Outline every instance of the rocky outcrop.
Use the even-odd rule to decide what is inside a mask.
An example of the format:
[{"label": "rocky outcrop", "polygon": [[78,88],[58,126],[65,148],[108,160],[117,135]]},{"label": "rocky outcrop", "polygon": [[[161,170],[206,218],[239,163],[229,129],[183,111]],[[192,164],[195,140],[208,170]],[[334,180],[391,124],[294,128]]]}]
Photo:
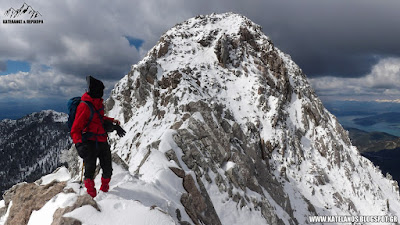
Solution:
[{"label": "rocky outcrop", "polygon": [[[260,147],[260,134],[250,130],[254,124],[249,124],[245,132],[236,122],[231,125],[226,121],[230,118],[230,112],[215,113],[225,108],[220,105],[215,105],[211,107],[200,100],[199,102],[193,102],[186,106],[184,111],[193,114],[200,112],[202,120],[197,119],[193,117],[188,118],[186,129],[178,129],[174,140],[184,153],[182,160],[196,175],[198,186],[204,187],[203,181],[210,184],[215,182],[221,192],[226,192],[231,199],[236,202],[241,207],[251,204],[257,205],[256,210],[259,209],[267,220],[269,224],[280,224],[279,219],[271,212],[273,210],[266,200],[263,190],[267,190],[275,201],[288,211],[293,218],[293,214],[288,197],[284,192],[282,186],[272,175],[268,166],[262,158],[262,151]],[[207,201],[208,197],[206,188],[187,188],[192,183],[193,178],[189,175],[183,177],[183,184],[189,196],[193,196],[193,199],[188,199],[186,194],[182,196],[182,202],[191,216],[191,211],[202,213],[205,209],[213,207],[211,201]],[[230,163],[236,165],[225,171],[225,176],[218,176],[213,180],[202,171],[212,171],[217,174],[219,169]],[[264,197],[260,199],[252,199],[243,194],[235,193],[234,189],[240,189],[245,191],[248,188]],[[218,216],[216,213],[214,217],[208,216],[206,218],[214,218],[214,224],[218,224]],[[202,220],[195,216],[195,221]],[[219,116],[226,114],[225,118]],[[198,200],[194,200],[196,195]],[[197,207],[197,211],[192,209]],[[204,157],[205,154],[210,157]]]},{"label": "rocky outcrop", "polygon": [[[49,184],[45,185],[37,185],[34,183],[22,183],[14,186],[3,195],[5,202],[7,208],[11,201],[12,205],[9,211],[9,214],[5,225],[24,225],[28,223],[31,214],[33,210],[38,210],[42,208],[49,200],[59,193],[64,192],[65,182],[58,182],[54,181]],[[71,190],[65,190],[66,193]]]},{"label": "rocky outcrop", "polygon": [[83,224],[80,221],[73,218],[62,216],[65,214],[72,211],[85,205],[89,205],[96,209],[97,211],[101,211],[97,204],[93,199],[93,198],[88,195],[82,195],[77,198],[77,199],[73,205],[64,208],[60,208],[56,210],[53,216],[53,221],[51,225],[79,225]]},{"label": "rocky outcrop", "polygon": [[[38,185],[34,183],[22,183],[14,186],[4,194],[4,198],[6,206],[6,210],[12,201],[12,205],[9,210],[9,214],[5,223],[5,225],[27,225],[31,215],[34,210],[39,210],[51,199],[59,193],[74,193],[73,189],[64,189],[67,183],[54,181],[46,185]],[[64,217],[65,214],[85,205],[89,205],[99,211],[100,210],[96,202],[90,196],[85,194],[85,195],[78,196],[75,202],[72,206],[57,209],[53,215],[53,220],[52,225],[81,225],[82,223],[74,218]]]},{"label": "rocky outcrop", "polygon": [[67,167],[70,174],[72,178],[79,177],[82,169],[82,162],[80,162],[78,153],[76,149],[75,144],[72,144],[70,148],[67,150],[62,151],[62,152],[60,156],[60,161]]}]

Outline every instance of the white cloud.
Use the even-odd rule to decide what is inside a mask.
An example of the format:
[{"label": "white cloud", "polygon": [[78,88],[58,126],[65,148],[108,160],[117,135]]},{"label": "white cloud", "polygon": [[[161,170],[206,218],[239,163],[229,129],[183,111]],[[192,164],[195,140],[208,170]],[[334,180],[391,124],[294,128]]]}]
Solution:
[{"label": "white cloud", "polygon": [[327,97],[341,99],[345,99],[354,98],[362,100],[391,100],[399,98],[400,94],[400,58],[386,58],[381,60],[375,65],[372,68],[371,73],[370,73],[364,77],[358,78],[323,77],[310,79],[315,90],[323,97]]},{"label": "white cloud", "polygon": [[400,86],[400,58],[389,58],[381,60],[377,65],[376,64],[373,68],[370,74],[366,76],[365,81],[366,85],[372,88],[376,88],[380,89],[389,90],[398,89]]},{"label": "white cloud", "polygon": [[31,72],[18,72],[18,73],[0,76],[0,99],[33,99],[44,98],[42,99],[51,98],[64,98],[73,95],[82,94],[86,83],[84,79],[57,73],[53,70],[42,70],[34,68]]}]

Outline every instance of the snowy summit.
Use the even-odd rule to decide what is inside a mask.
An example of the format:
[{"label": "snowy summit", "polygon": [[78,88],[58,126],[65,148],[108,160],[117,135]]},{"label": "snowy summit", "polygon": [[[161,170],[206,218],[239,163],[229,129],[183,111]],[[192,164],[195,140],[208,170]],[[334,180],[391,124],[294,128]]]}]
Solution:
[{"label": "snowy summit", "polygon": [[[27,185],[33,185],[41,194],[44,190],[57,190],[40,206],[28,208],[33,213],[25,213],[27,224],[72,224],[79,221],[83,224],[276,224],[310,224],[311,216],[349,216],[354,219],[375,215],[385,219],[386,224],[400,216],[400,200],[397,182],[388,179],[352,146],[347,133],[332,114],[325,109],[311,87],[305,75],[289,56],[277,49],[257,24],[238,14],[227,13],[196,17],[177,25],[165,33],[157,44],[114,88],[106,104],[108,115],[121,121],[127,134],[123,139],[111,133],[110,141],[115,160],[109,193],[100,193],[93,201],[75,181],[79,180],[79,162],[67,170],[63,168],[33,184],[22,184],[14,186],[0,206],[4,205],[4,216],[0,218],[0,223],[9,224],[16,219],[15,212],[20,205],[18,197]],[[100,175],[95,179],[96,185],[100,185]]]}]

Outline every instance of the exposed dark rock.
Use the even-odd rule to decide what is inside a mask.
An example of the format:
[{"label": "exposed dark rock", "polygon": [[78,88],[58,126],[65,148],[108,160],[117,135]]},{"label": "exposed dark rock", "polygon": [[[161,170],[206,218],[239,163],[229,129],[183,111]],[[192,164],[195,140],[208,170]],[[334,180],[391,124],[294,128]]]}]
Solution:
[{"label": "exposed dark rock", "polygon": [[196,224],[215,224],[217,225],[221,223],[211,201],[211,200],[208,196],[207,192],[203,190],[202,192],[199,191],[192,176],[190,174],[183,177],[183,185],[187,193],[182,194],[181,201],[184,206],[186,211],[192,220]]},{"label": "exposed dark rock", "polygon": [[178,177],[183,178],[185,177],[185,173],[184,170],[183,170],[179,168],[174,167],[170,167],[170,168]]},{"label": "exposed dark rock", "polygon": [[240,36],[240,41],[243,42],[245,41],[246,42],[251,46],[252,46],[255,51],[258,51],[259,49],[258,45],[256,43],[256,37],[245,27],[241,27],[239,32]]},{"label": "exposed dark rock", "polygon": [[73,143],[70,148],[69,150],[66,150],[62,152],[60,159],[66,166],[71,176],[71,177],[75,177],[79,175],[80,175],[81,169],[82,169],[82,165],[79,161],[79,156],[76,149],[75,145]]},{"label": "exposed dark rock", "polygon": [[229,48],[228,50],[229,41],[228,37],[224,34],[218,42],[216,46],[215,52],[219,61],[222,65],[224,67],[226,67],[226,65],[229,59]]},{"label": "exposed dark rock", "polygon": [[161,43],[160,48],[158,52],[157,57],[160,58],[164,56],[168,53],[170,44],[170,41],[169,41],[164,38],[163,37],[160,41]]},{"label": "exposed dark rock", "polygon": [[199,42],[200,45],[204,47],[209,47],[215,39],[219,32],[218,30],[211,30],[209,34],[202,38]]},{"label": "exposed dark rock", "polygon": [[182,74],[178,71],[174,71],[170,76],[166,76],[161,79],[161,81],[159,81],[159,86],[163,89],[172,88],[170,89],[175,89],[179,83],[182,76]]}]

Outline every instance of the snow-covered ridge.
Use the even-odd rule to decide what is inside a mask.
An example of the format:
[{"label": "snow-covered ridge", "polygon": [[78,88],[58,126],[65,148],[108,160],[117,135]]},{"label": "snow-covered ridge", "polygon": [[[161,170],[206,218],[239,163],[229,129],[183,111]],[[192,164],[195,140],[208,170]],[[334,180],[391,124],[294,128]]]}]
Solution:
[{"label": "snow-covered ridge", "polygon": [[44,118],[51,118],[52,122],[65,123],[68,121],[68,114],[62,112],[58,112],[53,110],[43,110],[41,111],[32,113],[19,119],[14,120],[10,119],[4,119],[0,121],[0,123],[2,123],[10,125],[15,125],[18,121],[24,123],[31,121],[35,121],[38,120],[43,121]]},{"label": "snow-covered ridge", "polygon": [[38,120],[43,121],[44,118],[50,118],[55,122],[66,123],[68,120],[68,115],[65,113],[59,112],[52,110],[41,110],[43,111],[33,113],[26,116],[21,119],[21,120],[25,121],[30,120],[40,119]]},{"label": "snow-covered ridge", "polygon": [[8,119],[4,119],[1,121],[0,122],[11,124],[17,123],[16,122],[16,120]]}]

